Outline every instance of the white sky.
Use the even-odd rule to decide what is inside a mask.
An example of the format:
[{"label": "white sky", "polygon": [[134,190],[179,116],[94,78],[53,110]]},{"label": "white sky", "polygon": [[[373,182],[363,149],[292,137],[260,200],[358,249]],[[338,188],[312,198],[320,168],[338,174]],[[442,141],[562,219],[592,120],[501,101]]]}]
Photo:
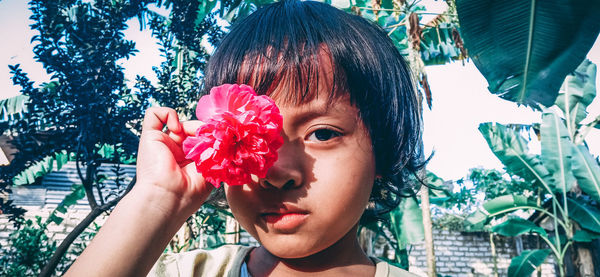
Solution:
[{"label": "white sky", "polygon": [[[429,165],[428,169],[445,179],[455,180],[465,176],[470,168],[480,166],[487,168],[501,169],[502,165],[489,149],[485,140],[477,130],[479,123],[492,121],[502,123],[528,123],[540,121],[540,114],[497,97],[488,92],[486,81],[471,62],[464,65],[460,62],[446,65],[426,67],[433,96],[433,109],[424,111],[425,129],[424,140],[427,154],[435,149],[435,154]],[[19,94],[19,88],[12,85],[7,65],[20,63],[22,68],[36,84],[48,81],[48,77],[45,73],[40,63],[34,62],[30,39],[35,33],[28,27],[30,13],[27,7],[27,1],[19,0],[0,0],[0,37],[4,38],[4,43],[0,44],[0,100]],[[155,76],[151,68],[159,65],[162,60],[156,46],[156,41],[148,31],[140,32],[137,20],[132,20],[126,34],[127,38],[136,41],[137,55],[123,62],[128,80],[135,80],[135,76],[139,74],[153,80]],[[596,155],[600,154],[600,130],[594,129],[587,140],[592,152]],[[587,57],[600,66],[600,40],[597,41]],[[429,11],[438,12],[444,8],[444,1],[429,0],[421,2],[428,6]],[[591,115],[596,116],[600,114],[600,96],[587,108]],[[597,78],[597,88],[600,88],[600,78]]]}]

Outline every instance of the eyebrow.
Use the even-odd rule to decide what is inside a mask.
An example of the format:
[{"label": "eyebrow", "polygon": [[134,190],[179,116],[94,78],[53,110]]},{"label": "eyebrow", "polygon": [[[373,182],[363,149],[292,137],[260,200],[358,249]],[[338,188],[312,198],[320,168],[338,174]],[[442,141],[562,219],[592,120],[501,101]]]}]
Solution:
[{"label": "eyebrow", "polygon": [[304,110],[306,111],[300,110],[299,112],[295,113],[291,116],[292,121],[290,122],[292,126],[297,126],[302,124],[303,123],[318,117],[323,116],[330,114],[331,109],[328,107],[331,105],[321,105],[318,107],[308,107],[306,108],[311,110]]}]

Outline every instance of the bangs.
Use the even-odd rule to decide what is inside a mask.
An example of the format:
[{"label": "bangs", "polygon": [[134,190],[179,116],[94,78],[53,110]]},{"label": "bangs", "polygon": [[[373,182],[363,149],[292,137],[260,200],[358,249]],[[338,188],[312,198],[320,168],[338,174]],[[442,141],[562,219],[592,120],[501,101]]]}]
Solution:
[{"label": "bangs", "polygon": [[[329,90],[329,102],[348,93],[346,77],[343,68],[331,53],[331,42],[324,38],[331,38],[332,31],[320,22],[320,18],[312,17],[310,13],[299,13],[297,9],[292,13],[285,9],[264,8],[256,12],[261,12],[263,16],[251,20],[245,19],[233,26],[230,33],[235,34],[236,40],[225,40],[218,46],[218,50],[210,59],[210,70],[205,77],[205,90],[208,91],[212,87],[227,83],[246,84],[254,88],[258,95],[266,95],[288,104],[301,104],[312,100],[317,97],[319,90]],[[319,88],[323,83],[321,78],[331,78],[327,88]],[[293,2],[282,2],[281,5],[295,5]]]},{"label": "bangs", "polygon": [[[342,70],[333,63],[331,55],[326,47],[315,47],[311,49],[292,47],[285,47],[281,52],[268,51],[267,53],[248,53],[237,75],[237,83],[247,84],[253,87],[259,95],[267,95],[284,103],[297,105],[317,98],[320,90],[329,90],[329,102],[345,94],[347,85],[344,74],[338,74]],[[267,46],[267,49],[282,49],[275,46]],[[328,86],[324,88],[318,87],[324,85]]]}]

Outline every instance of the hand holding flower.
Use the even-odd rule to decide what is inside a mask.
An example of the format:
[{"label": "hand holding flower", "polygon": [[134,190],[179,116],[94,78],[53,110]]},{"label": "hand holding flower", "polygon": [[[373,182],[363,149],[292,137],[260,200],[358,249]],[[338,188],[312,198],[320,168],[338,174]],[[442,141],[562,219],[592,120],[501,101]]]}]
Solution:
[{"label": "hand holding flower", "polygon": [[[187,136],[192,135],[202,122],[192,121],[180,122],[174,109],[162,107],[154,107],[147,110],[143,123],[139,146],[136,170],[137,170],[137,185],[133,188],[148,193],[153,193],[163,200],[161,204],[168,205],[175,210],[170,212],[185,214],[186,218],[200,207],[212,189],[211,185],[207,185],[203,177],[196,171],[193,163],[186,159],[182,149],[182,142]],[[163,128],[166,124],[169,131],[163,133]],[[174,201],[166,201],[170,199]]]}]

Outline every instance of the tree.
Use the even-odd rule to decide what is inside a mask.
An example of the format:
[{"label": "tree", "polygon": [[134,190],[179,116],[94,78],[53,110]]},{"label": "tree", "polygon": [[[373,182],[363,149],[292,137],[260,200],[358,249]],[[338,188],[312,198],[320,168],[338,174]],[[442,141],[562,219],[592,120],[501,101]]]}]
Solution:
[{"label": "tree", "polygon": [[[111,209],[135,183],[135,179],[127,185],[118,186],[117,191],[107,191],[103,184],[105,180],[96,170],[103,163],[114,163],[117,170],[120,163],[132,162],[137,150],[137,136],[144,110],[154,101],[163,104],[184,103],[180,109],[182,113],[189,113],[189,103],[195,101],[201,88],[198,73],[206,62],[207,52],[200,44],[203,37],[209,37],[208,41],[215,42],[219,38],[220,28],[214,24],[214,15],[206,13],[196,20],[199,12],[197,8],[202,1],[170,1],[172,11],[171,18],[165,18],[150,12],[146,7],[152,1],[31,1],[33,28],[40,33],[33,38],[35,56],[51,75],[51,81],[36,88],[18,65],[11,66],[14,83],[22,87],[23,97],[27,97],[26,110],[22,116],[8,121],[5,129],[16,136],[12,143],[20,150],[12,163],[0,171],[3,189],[22,179],[26,183],[36,182],[56,164],[58,168],[65,160],[72,159],[76,162],[81,183],[84,193],[92,210],[86,219],[74,229],[60,245],[41,275],[49,275],[72,242],[98,215]],[[158,88],[153,87],[142,77],[138,78],[135,90],[127,87],[119,61],[135,53],[134,43],[125,39],[123,34],[127,20],[136,16],[142,19],[150,16],[150,25],[161,42],[167,59],[157,71],[160,80]],[[166,30],[175,35],[165,34]]]},{"label": "tree", "polygon": [[553,108],[544,110],[542,117],[543,121],[539,127],[541,142],[541,155],[529,153],[525,139],[514,129],[499,124],[483,123],[479,128],[494,153],[506,167],[508,172],[521,177],[525,181],[542,189],[537,196],[539,201],[532,201],[518,194],[509,194],[495,198],[483,204],[483,211],[477,211],[467,219],[469,226],[474,227],[480,226],[493,218],[518,210],[536,211],[534,218],[513,218],[493,227],[492,231],[505,236],[515,236],[526,233],[534,233],[545,242],[548,249],[539,249],[526,252],[512,260],[508,275],[521,276],[532,273],[533,269],[526,265],[530,263],[539,266],[549,254],[553,254],[558,264],[561,276],[565,275],[564,267],[567,250],[573,248],[580,276],[592,276],[594,271],[589,250],[585,243],[600,238],[600,211],[597,204],[600,199],[600,164],[591,155],[585,144],[585,136],[588,130],[598,124],[600,116],[585,125],[582,121],[587,115],[586,109],[596,95],[595,83],[596,73],[596,66],[588,61],[584,61],[573,74],[566,78]]},{"label": "tree", "polygon": [[[576,246],[584,239],[591,240],[597,230],[592,226],[582,227],[593,233],[578,230],[577,225],[582,225],[583,214],[593,223],[599,216],[589,199],[596,201],[597,165],[585,147],[584,138],[588,130],[598,123],[598,118],[590,124],[582,125],[581,121],[586,115],[585,109],[596,95],[589,88],[577,86],[588,82],[586,78],[595,79],[595,66],[592,75],[590,63],[580,64],[596,39],[600,30],[600,1],[525,1],[506,3],[491,1],[457,0],[457,9],[465,44],[477,67],[488,80],[490,91],[508,100],[527,105],[543,111],[543,122],[540,128],[542,143],[542,157],[529,153],[524,139],[511,128],[497,124],[481,124],[480,129],[494,152],[511,172],[543,187],[544,191],[537,203],[530,203],[515,195],[484,204],[484,208],[493,215],[505,213],[513,205],[535,210],[554,220],[554,242],[546,241],[560,264],[561,275],[564,275],[563,260],[566,251],[572,244]],[[537,250],[523,254],[519,259],[513,260],[514,266],[510,274],[526,274],[530,268],[517,266],[526,263],[540,264],[550,252],[546,250]],[[504,232],[504,226],[494,227],[496,231],[512,236],[522,231],[538,233],[540,238],[547,239],[548,235],[534,224],[516,218],[505,226],[521,226],[518,232]],[[580,262],[579,273],[585,276],[594,271],[587,267],[592,261]],[[591,198],[574,198],[573,188],[578,186]],[[560,90],[562,80],[570,73],[575,75],[567,77]],[[546,108],[555,104],[559,111]],[[560,239],[559,226],[566,240]],[[580,258],[590,256],[579,253]]]}]

